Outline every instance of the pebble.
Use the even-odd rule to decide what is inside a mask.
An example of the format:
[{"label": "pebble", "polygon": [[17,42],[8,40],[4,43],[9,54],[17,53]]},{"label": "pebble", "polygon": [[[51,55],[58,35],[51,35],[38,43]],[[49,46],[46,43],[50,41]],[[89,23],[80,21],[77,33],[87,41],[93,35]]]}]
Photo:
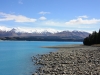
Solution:
[{"label": "pebble", "polygon": [[72,48],[72,51],[68,52],[67,51],[69,50],[65,49],[64,48],[64,52],[63,50],[59,52],[60,51],[56,52],[51,52],[48,54],[41,55],[37,55],[37,57],[33,57],[32,60],[34,60],[36,65],[43,65],[36,71],[37,72],[31,75],[100,75],[100,48],[93,48],[89,47],[91,48],[79,48],[75,50],[75,48]]}]

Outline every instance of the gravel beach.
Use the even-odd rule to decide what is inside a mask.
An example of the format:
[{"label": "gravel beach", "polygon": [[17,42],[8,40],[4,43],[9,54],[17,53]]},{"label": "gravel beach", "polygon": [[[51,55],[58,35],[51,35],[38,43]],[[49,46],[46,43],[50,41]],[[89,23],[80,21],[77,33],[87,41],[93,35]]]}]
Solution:
[{"label": "gravel beach", "polygon": [[33,74],[31,75],[100,75],[100,47],[87,46],[79,45],[65,45],[63,46],[59,46],[45,47],[48,48],[55,48],[60,49],[56,52],[51,52],[48,54],[41,55],[37,55],[35,58],[33,55],[32,60],[34,64],[35,62],[35,65],[39,65],[41,67],[38,67],[37,71]]}]

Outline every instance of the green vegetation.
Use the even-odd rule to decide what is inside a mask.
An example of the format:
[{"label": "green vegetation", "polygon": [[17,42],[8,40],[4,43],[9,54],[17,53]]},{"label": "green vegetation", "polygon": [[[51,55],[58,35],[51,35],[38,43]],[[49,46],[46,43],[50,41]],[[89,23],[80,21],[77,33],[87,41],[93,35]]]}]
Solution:
[{"label": "green vegetation", "polygon": [[100,29],[99,32],[97,32],[95,31],[83,40],[83,44],[86,45],[87,45],[100,44]]}]

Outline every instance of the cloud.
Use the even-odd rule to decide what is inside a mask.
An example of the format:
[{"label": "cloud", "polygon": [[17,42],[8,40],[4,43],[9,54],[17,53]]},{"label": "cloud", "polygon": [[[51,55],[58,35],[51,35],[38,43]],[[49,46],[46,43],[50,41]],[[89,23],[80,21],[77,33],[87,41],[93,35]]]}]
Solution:
[{"label": "cloud", "polygon": [[62,23],[50,20],[46,21],[43,23],[46,25],[57,26],[63,25],[62,24]]},{"label": "cloud", "polygon": [[10,31],[11,29],[11,28],[4,26],[0,26],[0,30],[5,31]]},{"label": "cloud", "polygon": [[[57,21],[51,20],[47,20],[42,22],[41,21],[40,25],[41,23],[40,28],[41,26],[44,27],[42,26],[47,27],[57,28],[61,30],[78,30],[83,31],[92,32],[93,29],[97,30],[95,29],[98,27],[98,23],[96,24],[88,24],[90,25],[84,24],[85,25],[79,24],[66,24],[65,21]],[[95,18],[94,20],[92,19],[91,21],[95,21]],[[96,18],[96,20],[97,20],[97,19]],[[38,23],[38,25],[39,25],[39,24]]]},{"label": "cloud", "polygon": [[78,18],[88,18],[88,16],[84,15],[82,16],[78,16]]},{"label": "cloud", "polygon": [[50,12],[46,12],[42,11],[38,13],[43,15],[47,14],[50,14]]},{"label": "cloud", "polygon": [[43,16],[38,19],[42,20],[46,20],[46,17]]},{"label": "cloud", "polygon": [[22,0],[19,0],[18,4],[19,2],[19,4],[23,4]]},{"label": "cloud", "polygon": [[0,14],[2,17],[1,19],[0,17],[0,21],[7,21],[14,20],[16,22],[35,22],[37,20],[33,18],[29,18],[25,16],[19,15],[5,14],[7,13],[0,12]]},{"label": "cloud", "polygon": [[96,24],[100,22],[100,19],[94,19],[96,18],[90,19],[83,19],[88,17],[86,16],[80,16],[76,19],[74,19],[69,21],[64,24],[69,25],[75,25],[88,24]]}]

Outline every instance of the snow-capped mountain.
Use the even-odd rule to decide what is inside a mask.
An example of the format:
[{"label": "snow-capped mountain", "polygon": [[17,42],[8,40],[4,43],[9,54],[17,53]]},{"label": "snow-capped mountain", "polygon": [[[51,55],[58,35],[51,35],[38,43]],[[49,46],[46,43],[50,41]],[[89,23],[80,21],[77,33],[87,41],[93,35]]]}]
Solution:
[{"label": "snow-capped mountain", "polygon": [[56,38],[65,40],[66,39],[83,39],[89,35],[89,33],[82,31],[75,31],[77,30],[71,31],[67,31],[69,30],[63,31],[52,29],[48,28],[50,29],[33,28],[19,28],[21,27],[14,28],[9,28],[2,26],[0,26],[0,37],[35,37],[38,41],[37,37],[40,37],[38,38],[43,40],[44,39],[48,39],[48,37],[50,41],[51,38],[56,40]]},{"label": "snow-capped mountain", "polygon": [[50,28],[45,29],[41,28],[29,28],[19,27],[11,28],[3,26],[0,26],[0,30],[3,31],[13,31],[17,33],[48,33],[46,32],[55,33],[60,32],[60,30],[57,30]]}]

